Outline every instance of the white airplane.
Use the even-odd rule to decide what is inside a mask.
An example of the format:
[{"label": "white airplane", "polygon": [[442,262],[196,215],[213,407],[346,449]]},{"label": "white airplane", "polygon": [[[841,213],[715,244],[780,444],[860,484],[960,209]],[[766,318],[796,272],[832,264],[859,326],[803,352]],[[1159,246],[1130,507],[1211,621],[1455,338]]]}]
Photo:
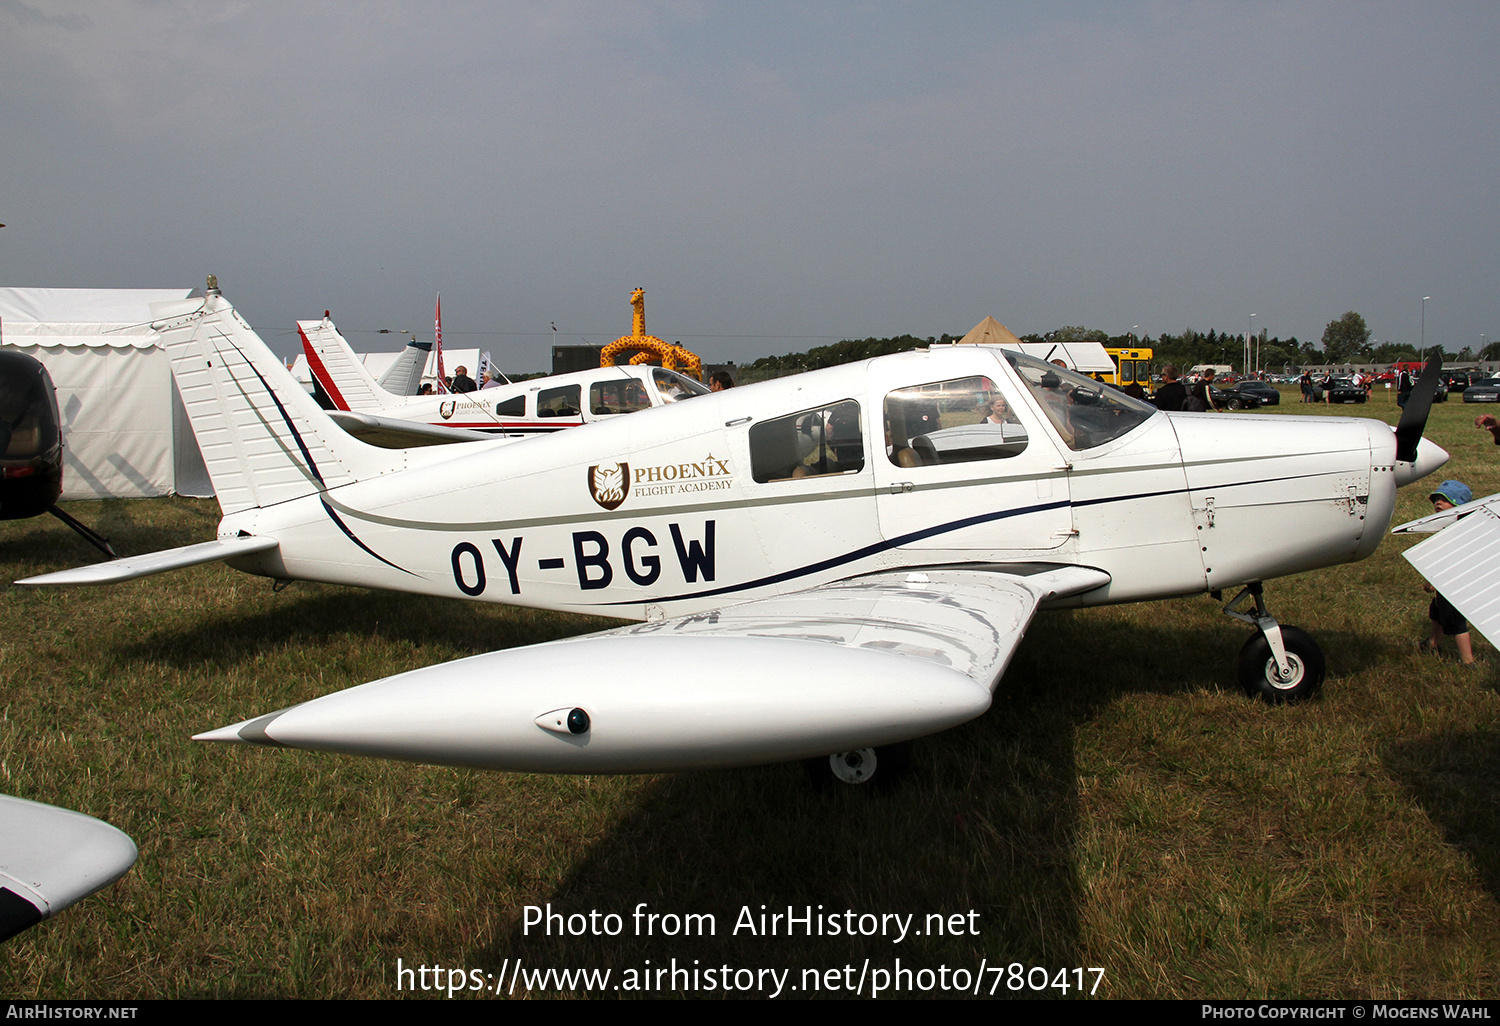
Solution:
[{"label": "white airplane", "polygon": [[1243,686],[1273,702],[1304,697],[1320,685],[1324,660],[1313,639],[1268,615],[1261,581],[1362,558],[1375,550],[1391,519],[1397,487],[1440,467],[1448,454],[1420,437],[1427,411],[1415,398],[1398,430],[1371,420],[1168,413],[1026,355],[986,345],[940,346],[743,387],[519,442],[476,442],[415,449],[373,449],[337,429],[214,288],[203,298],[152,307],[224,512],[216,541],[29,579],[26,584],[106,583],[222,558],[243,572],[622,617],[639,623],[596,635],[491,653],[397,675],[198,735],[201,740],[308,748],[442,764],[561,773],[652,772],[819,757],[839,780],[868,780],[882,749],[981,715],[1037,609],[1097,605],[1242,589],[1225,611],[1257,627],[1239,657]]},{"label": "white airplane", "polygon": [[514,439],[558,431],[708,393],[706,386],[672,370],[647,366],[608,367],[530,380],[467,393],[423,396],[391,394],[373,378],[325,313],[323,320],[297,322],[308,364],[316,382],[335,408],[329,415],[350,433],[375,444],[397,447],[481,439],[494,433]]}]

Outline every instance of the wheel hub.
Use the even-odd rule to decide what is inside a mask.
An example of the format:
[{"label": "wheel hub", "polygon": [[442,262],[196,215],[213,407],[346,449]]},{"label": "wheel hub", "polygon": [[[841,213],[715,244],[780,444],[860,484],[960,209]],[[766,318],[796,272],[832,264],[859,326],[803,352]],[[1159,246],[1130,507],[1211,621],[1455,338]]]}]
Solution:
[{"label": "wheel hub", "polygon": [[1279,673],[1274,659],[1267,660],[1265,672],[1267,681],[1274,687],[1281,690],[1294,688],[1301,682],[1304,672],[1304,666],[1300,658],[1295,653],[1287,652],[1288,673],[1284,676]]},{"label": "wheel hub", "polygon": [[877,762],[874,748],[866,748],[836,754],[828,756],[831,770],[836,779],[846,784],[857,784],[867,782],[875,773]]}]

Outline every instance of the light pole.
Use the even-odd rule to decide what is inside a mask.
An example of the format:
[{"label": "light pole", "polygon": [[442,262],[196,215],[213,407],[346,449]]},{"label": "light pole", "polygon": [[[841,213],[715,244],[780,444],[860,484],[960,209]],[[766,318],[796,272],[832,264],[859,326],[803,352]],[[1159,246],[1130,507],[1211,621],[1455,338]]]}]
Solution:
[{"label": "light pole", "polygon": [[1246,377],[1250,374],[1251,355],[1253,351],[1253,319],[1257,314],[1253,313],[1249,315],[1248,329],[1246,340],[1245,367]]},{"label": "light pole", "polygon": [[1421,351],[1418,356],[1423,360],[1426,360],[1425,337],[1425,303],[1432,298],[1429,296],[1422,297],[1421,321]]}]

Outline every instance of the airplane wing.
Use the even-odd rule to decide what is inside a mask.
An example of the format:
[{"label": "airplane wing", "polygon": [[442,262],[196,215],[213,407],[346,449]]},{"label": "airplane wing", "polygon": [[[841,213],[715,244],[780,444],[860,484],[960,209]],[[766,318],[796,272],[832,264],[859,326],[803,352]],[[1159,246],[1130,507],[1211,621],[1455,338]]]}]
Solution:
[{"label": "airplane wing", "polygon": [[470,441],[494,441],[505,436],[468,429],[428,424],[373,414],[336,411],[328,411],[329,417],[349,434],[368,444],[389,448],[405,448]]},{"label": "airplane wing", "polygon": [[491,653],[396,675],[198,736],[200,740],[325,750],[420,762],[507,770],[574,773],[632,773],[763,764],[895,743],[952,727],[986,711],[995,686],[1040,604],[1098,588],[1111,579],[1102,571],[1079,567],[1036,566],[1005,571],[985,567],[884,572],[680,618],[640,624],[589,636]]},{"label": "airplane wing", "polygon": [[1488,508],[1500,505],[1500,493],[1496,493],[1444,511],[1433,513],[1390,529],[1392,534],[1411,534],[1439,532],[1480,507]]},{"label": "airplane wing", "polygon": [[0,794],[0,942],[120,879],[136,861],[137,849],[129,837],[111,825],[74,811]]},{"label": "airplane wing", "polygon": [[15,581],[18,585],[52,586],[117,583],[162,572],[271,550],[279,547],[276,539],[263,536],[227,536],[207,542],[118,559]]},{"label": "airplane wing", "polygon": [[1403,552],[1404,558],[1456,608],[1493,644],[1500,644],[1500,559],[1500,496],[1493,496],[1403,525],[1395,530],[1420,534],[1424,522],[1445,518],[1444,525],[1431,528],[1439,533]]}]

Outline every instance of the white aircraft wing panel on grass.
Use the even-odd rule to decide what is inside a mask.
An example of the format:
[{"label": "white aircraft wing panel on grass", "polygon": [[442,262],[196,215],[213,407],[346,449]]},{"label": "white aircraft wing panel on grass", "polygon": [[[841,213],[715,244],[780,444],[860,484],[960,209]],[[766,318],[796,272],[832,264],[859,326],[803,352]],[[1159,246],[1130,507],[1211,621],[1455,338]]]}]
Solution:
[{"label": "white aircraft wing panel on grass", "polygon": [[227,536],[211,541],[93,564],[16,581],[20,585],[63,586],[70,585],[118,583],[163,572],[277,549],[279,544],[275,538],[261,536]]},{"label": "white aircraft wing panel on grass", "polygon": [[1500,576],[1495,573],[1500,564],[1500,513],[1495,506],[1482,501],[1455,508],[1468,511],[1462,517],[1432,537],[1407,550],[1403,555],[1432,586],[1469,620],[1470,624],[1494,644],[1500,644]]},{"label": "white aircraft wing panel on grass", "polygon": [[0,941],[8,938],[118,880],[134,865],[138,850],[129,837],[115,827],[80,813],[7,795],[0,795]]},{"label": "white aircraft wing panel on grass", "polygon": [[1030,577],[982,569],[883,572],[704,613],[631,626],[591,636],[496,652],[400,674],[198,736],[199,740],[263,744],[504,770],[580,773],[633,773],[761,764],[894,743],[947,729],[981,714],[1040,603],[1105,585],[1108,574],[1070,566]]}]

